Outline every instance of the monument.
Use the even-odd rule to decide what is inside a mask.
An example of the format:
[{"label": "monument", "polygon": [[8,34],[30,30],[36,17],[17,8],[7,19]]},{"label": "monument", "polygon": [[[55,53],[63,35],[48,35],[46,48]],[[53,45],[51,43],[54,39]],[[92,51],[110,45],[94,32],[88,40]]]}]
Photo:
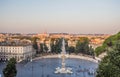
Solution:
[{"label": "monument", "polygon": [[63,38],[62,45],[62,51],[60,55],[60,57],[62,60],[61,64],[61,68],[59,67],[57,67],[55,72],[53,73],[59,73],[72,74],[73,72],[72,73],[72,68],[66,67],[65,64],[66,66],[65,59],[69,56],[66,54],[65,45],[65,40]]}]

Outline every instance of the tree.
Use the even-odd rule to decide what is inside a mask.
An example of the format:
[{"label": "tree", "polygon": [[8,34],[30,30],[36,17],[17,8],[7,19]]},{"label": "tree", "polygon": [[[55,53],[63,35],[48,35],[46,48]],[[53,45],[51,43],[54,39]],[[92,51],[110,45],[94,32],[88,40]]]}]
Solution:
[{"label": "tree", "polygon": [[75,53],[81,53],[90,55],[89,46],[89,40],[86,38],[81,38],[81,39],[77,41],[75,51]]},{"label": "tree", "polygon": [[51,52],[54,53],[55,49],[54,43],[52,43],[50,44],[51,48]]},{"label": "tree", "polygon": [[6,66],[7,67],[3,69],[3,71],[4,77],[15,77],[17,73],[16,66],[16,59],[15,58],[11,58],[8,62]]},{"label": "tree", "polygon": [[56,49],[57,53],[60,53],[62,50],[61,51],[62,43],[63,38],[59,38],[58,40],[57,38],[56,45]]},{"label": "tree", "polygon": [[107,51],[107,48],[115,46],[116,42],[120,40],[120,32],[119,32],[116,34],[111,36],[105,40],[102,46],[98,47],[95,49],[95,54],[96,52],[97,56],[101,54],[102,53]]},{"label": "tree", "polygon": [[84,48],[83,50],[83,46],[81,42],[79,40],[76,45],[75,52],[76,54],[80,52],[83,52]]},{"label": "tree", "polygon": [[61,51],[62,42],[62,38],[58,38],[53,41],[52,39],[51,44],[51,52],[56,53],[60,53]]},{"label": "tree", "polygon": [[45,52],[49,51],[48,50],[48,48],[46,44],[45,43],[43,44]]},{"label": "tree", "polygon": [[65,39],[65,48],[67,53],[71,53],[69,51],[68,40],[69,39]]},{"label": "tree", "polygon": [[95,57],[94,48],[93,50],[92,46],[89,47],[89,52],[91,56]]},{"label": "tree", "polygon": [[68,47],[69,54],[70,53],[74,53],[75,51],[75,47],[72,46]]},{"label": "tree", "polygon": [[120,61],[120,41],[117,41],[115,45],[113,46],[112,46],[111,50],[108,50],[108,55],[105,57],[103,59],[99,65],[97,72],[97,76],[95,77],[120,77],[120,72],[119,74],[120,70],[120,63],[119,65]]},{"label": "tree", "polygon": [[97,56],[103,52],[105,51],[105,50],[104,46],[100,46],[95,49],[96,56]]},{"label": "tree", "polygon": [[43,53],[44,51],[44,47],[43,43],[40,43],[40,52]]},{"label": "tree", "polygon": [[32,39],[33,41],[33,47],[36,51],[36,53],[40,53],[38,51],[38,47],[37,42],[38,38],[34,38]]}]

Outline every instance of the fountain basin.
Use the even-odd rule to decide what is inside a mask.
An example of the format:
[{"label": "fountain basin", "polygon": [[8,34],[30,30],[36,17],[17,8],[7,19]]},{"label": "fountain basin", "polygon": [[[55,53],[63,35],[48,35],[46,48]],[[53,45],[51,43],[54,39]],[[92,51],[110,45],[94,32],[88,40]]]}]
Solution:
[{"label": "fountain basin", "polygon": [[72,68],[63,68],[57,67],[55,72],[53,73],[60,74],[72,74],[73,72],[72,73]]}]

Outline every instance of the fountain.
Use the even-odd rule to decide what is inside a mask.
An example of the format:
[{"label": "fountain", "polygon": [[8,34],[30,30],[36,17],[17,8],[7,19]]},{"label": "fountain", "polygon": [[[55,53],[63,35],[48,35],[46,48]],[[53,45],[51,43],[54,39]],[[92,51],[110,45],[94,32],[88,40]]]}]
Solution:
[{"label": "fountain", "polygon": [[62,51],[60,55],[60,56],[62,60],[61,66],[62,64],[61,68],[59,67],[57,67],[55,72],[53,73],[59,73],[72,74],[73,72],[72,73],[72,68],[69,68],[68,66],[68,68],[64,66],[66,65],[65,60],[68,56],[66,53],[65,46],[65,40],[63,38],[62,45]]}]

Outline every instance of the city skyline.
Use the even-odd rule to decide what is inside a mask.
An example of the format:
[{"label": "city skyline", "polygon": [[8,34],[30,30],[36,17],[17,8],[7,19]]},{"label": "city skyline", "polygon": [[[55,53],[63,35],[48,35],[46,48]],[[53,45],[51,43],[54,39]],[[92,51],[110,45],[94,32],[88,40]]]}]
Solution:
[{"label": "city skyline", "polygon": [[34,1],[32,0],[22,0],[18,1],[14,0],[6,0],[4,1],[0,1],[0,11],[1,9],[0,16],[0,32],[5,33],[41,33],[45,32],[52,33],[68,33],[87,34],[96,34],[94,33],[100,34],[98,33],[105,34],[114,34],[120,31],[120,21],[119,23],[120,17],[120,1],[118,0],[96,0],[83,0],[54,0],[48,1],[50,0],[43,0],[45,1],[39,0]]}]

